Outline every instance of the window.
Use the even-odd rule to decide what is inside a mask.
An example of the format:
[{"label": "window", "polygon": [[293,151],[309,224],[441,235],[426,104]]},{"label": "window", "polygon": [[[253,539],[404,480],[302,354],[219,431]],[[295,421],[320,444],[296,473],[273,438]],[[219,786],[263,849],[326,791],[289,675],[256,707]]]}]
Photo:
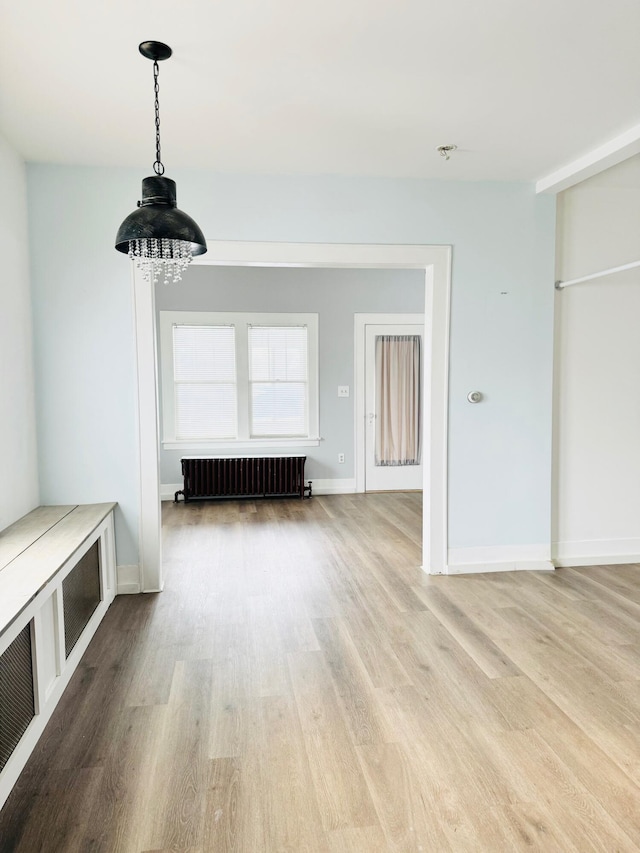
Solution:
[{"label": "window", "polygon": [[177,440],[208,439],[234,439],[237,435],[237,403],[235,341],[235,328],[230,326],[173,325],[173,338],[175,434]]},{"label": "window", "polygon": [[308,402],[307,327],[294,327],[252,326],[248,328],[251,429],[251,437],[283,436],[300,437],[308,434],[307,419]]},{"label": "window", "polygon": [[224,449],[225,445],[235,448],[239,445],[258,446],[318,444],[317,314],[234,314],[162,311],[160,315],[160,354],[161,358],[163,446],[167,448]]}]

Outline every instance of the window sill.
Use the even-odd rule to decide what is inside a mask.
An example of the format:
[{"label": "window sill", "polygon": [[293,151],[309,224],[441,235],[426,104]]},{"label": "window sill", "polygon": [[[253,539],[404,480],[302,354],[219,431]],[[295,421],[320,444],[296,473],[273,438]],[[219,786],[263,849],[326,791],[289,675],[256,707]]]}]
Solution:
[{"label": "window sill", "polygon": [[230,442],[182,441],[162,441],[162,450],[205,451],[212,453],[223,452],[235,453],[236,451],[257,450],[263,448],[279,448],[314,447],[320,445],[321,438],[294,438],[290,439],[265,439],[243,440]]}]

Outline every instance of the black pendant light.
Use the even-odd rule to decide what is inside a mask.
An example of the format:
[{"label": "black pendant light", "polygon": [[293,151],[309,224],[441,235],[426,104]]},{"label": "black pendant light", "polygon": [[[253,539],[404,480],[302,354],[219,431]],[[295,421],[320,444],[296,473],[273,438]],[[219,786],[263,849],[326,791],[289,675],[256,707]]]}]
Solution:
[{"label": "black pendant light", "polygon": [[138,203],[138,208],[125,219],[118,229],[115,248],[135,261],[146,279],[156,282],[162,274],[165,282],[180,280],[182,273],[194,257],[208,251],[203,233],[195,221],[176,207],[176,183],[164,176],[164,166],[161,161],[159,103],[158,62],[169,58],[173,52],[170,47],[160,42],[148,41],[139,45],[140,54],[153,61],[155,103],[156,159],[153,165],[155,175],[142,179],[142,199]]}]

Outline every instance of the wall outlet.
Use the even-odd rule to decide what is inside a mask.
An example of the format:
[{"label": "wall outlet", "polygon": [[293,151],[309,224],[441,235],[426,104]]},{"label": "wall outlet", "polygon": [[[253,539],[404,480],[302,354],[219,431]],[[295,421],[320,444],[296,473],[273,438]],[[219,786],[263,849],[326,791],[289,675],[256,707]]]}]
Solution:
[{"label": "wall outlet", "polygon": [[338,456],[338,463],[342,464],[345,463],[345,454],[343,453],[339,453]]},{"label": "wall outlet", "polygon": [[338,397],[349,397],[350,393],[350,389],[349,386],[338,386]]}]

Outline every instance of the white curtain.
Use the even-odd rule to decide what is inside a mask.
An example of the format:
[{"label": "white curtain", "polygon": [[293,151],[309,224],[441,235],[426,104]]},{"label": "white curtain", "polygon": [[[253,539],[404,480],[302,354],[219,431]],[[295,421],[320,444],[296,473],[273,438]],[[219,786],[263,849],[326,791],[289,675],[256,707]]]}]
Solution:
[{"label": "white curtain", "polygon": [[376,420],[375,465],[383,466],[420,465],[420,403],[421,337],[417,335],[376,335]]}]

